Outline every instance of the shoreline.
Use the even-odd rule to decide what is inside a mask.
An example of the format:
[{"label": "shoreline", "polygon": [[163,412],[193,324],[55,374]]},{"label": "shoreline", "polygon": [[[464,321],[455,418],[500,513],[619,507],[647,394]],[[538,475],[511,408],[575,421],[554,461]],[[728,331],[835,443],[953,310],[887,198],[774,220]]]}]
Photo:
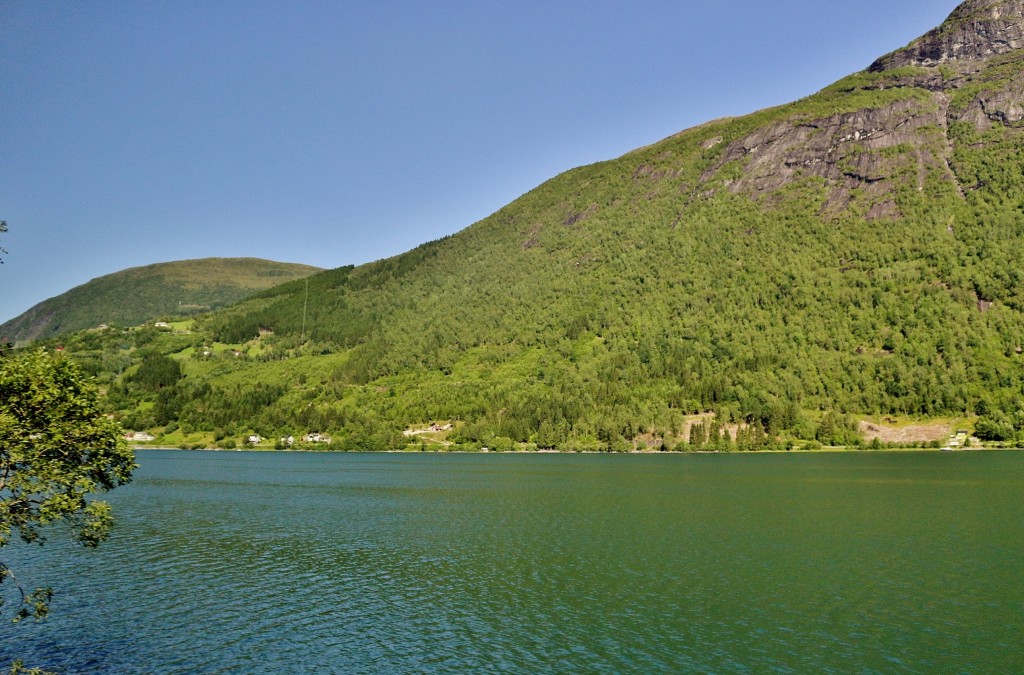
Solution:
[{"label": "shoreline", "polygon": [[706,450],[686,451],[635,451],[623,452],[540,450],[485,451],[441,450],[363,450],[355,451],[259,448],[183,448],[175,446],[137,445],[131,447],[134,452],[151,450],[212,452],[269,452],[315,454],[395,454],[422,455],[426,454],[447,455],[619,455],[623,456],[712,455],[748,456],[761,455],[859,454],[896,453],[946,453],[953,454],[986,451],[1020,451],[1024,449],[1020,447],[975,447],[950,450],[914,447],[902,448],[860,448],[849,446],[835,446],[810,449],[744,451],[723,452]]}]

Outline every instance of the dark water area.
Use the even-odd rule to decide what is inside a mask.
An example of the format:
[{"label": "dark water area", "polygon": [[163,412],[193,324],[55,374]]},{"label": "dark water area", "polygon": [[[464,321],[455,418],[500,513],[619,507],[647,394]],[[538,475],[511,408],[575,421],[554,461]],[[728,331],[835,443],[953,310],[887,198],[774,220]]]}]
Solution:
[{"label": "dark water area", "polygon": [[15,659],[64,673],[742,672],[931,673],[1024,671],[1024,452],[648,456],[566,455],[420,455],[143,451],[134,483],[108,495],[118,521],[112,537],[97,550],[82,550],[54,535],[44,548],[11,546],[0,552],[28,585],[52,585],[56,592],[48,621],[0,627],[0,665]]}]

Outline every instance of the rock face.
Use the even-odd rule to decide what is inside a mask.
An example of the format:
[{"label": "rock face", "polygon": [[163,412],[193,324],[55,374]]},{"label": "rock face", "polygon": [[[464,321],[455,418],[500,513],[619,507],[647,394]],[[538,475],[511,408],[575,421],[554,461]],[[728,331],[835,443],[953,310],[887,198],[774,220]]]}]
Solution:
[{"label": "rock face", "polygon": [[1024,0],[1004,0],[996,2],[989,0],[968,0],[956,8],[944,23],[904,48],[879,59],[868,68],[871,73],[908,66],[934,67],[954,60],[964,65],[1024,47]]},{"label": "rock face", "polygon": [[723,168],[733,162],[743,162],[743,170],[724,184],[734,192],[766,197],[799,177],[823,178],[829,193],[824,206],[825,215],[855,206],[869,219],[901,217],[894,194],[908,186],[924,192],[927,181],[951,184],[962,194],[953,166],[951,126],[965,122],[980,133],[999,127],[1015,133],[1018,126],[1024,131],[1024,6],[1024,0],[970,0],[960,5],[941,26],[905,47],[876,61],[863,73],[851,76],[827,89],[838,97],[860,93],[869,103],[862,108],[810,118],[791,117],[760,128],[745,137],[731,142],[717,161],[704,172],[701,181],[711,187]]},{"label": "rock face", "polygon": [[[949,174],[944,158],[924,149],[935,143],[930,130],[943,127],[945,122],[942,112],[936,106],[923,106],[919,101],[899,101],[883,107],[838,114],[797,124],[787,120],[761,129],[728,147],[719,161],[706,172],[703,178],[708,180],[723,166],[732,161],[746,159],[745,171],[729,187],[732,191],[758,195],[771,193],[801,176],[822,177],[831,188],[825,211],[835,212],[848,208],[855,199],[863,205],[869,218],[894,217],[900,215],[891,197],[891,181],[898,175],[910,175],[920,189],[927,169]],[[903,154],[892,151],[901,147],[919,148],[915,153]]]}]

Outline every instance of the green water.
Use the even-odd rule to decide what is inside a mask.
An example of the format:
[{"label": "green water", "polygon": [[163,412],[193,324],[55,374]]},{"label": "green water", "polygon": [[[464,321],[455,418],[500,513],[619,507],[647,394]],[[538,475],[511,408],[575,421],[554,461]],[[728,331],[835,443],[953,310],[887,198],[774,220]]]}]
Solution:
[{"label": "green water", "polygon": [[1024,452],[692,456],[440,455],[333,455],[148,451],[141,454],[136,482],[111,494],[120,523],[115,535],[97,551],[84,552],[65,546],[9,551],[37,583],[54,585],[58,594],[47,624],[0,628],[0,657],[72,672],[176,673],[323,672],[1024,672]]}]

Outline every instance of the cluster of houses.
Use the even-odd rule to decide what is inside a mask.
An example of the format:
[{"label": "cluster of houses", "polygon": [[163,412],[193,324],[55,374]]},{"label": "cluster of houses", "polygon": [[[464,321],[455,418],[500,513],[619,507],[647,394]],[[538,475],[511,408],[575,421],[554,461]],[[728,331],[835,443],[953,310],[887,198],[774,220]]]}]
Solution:
[{"label": "cluster of houses", "polygon": [[[301,441],[305,443],[322,444],[330,444],[332,441],[331,436],[317,432],[311,432],[301,436]],[[280,438],[281,443],[288,446],[292,446],[295,442],[295,437],[290,435],[289,436]]]},{"label": "cluster of houses", "polygon": [[408,436],[412,436],[426,433],[447,431],[452,429],[453,425],[450,423],[441,424],[433,423],[427,427],[422,429],[407,429],[403,431],[403,435]]},{"label": "cluster of houses", "polygon": [[[300,440],[305,443],[320,444],[330,444],[332,439],[328,435],[317,432],[311,432],[302,436]],[[252,434],[247,437],[247,443],[251,445],[256,445],[265,440],[257,434]],[[281,437],[279,440],[282,445],[289,446],[293,446],[296,440],[294,436],[290,435],[285,437]]]},{"label": "cluster of houses", "polygon": [[129,441],[138,442],[146,442],[156,440],[153,435],[143,431],[136,432],[129,432],[124,434],[124,438]]},{"label": "cluster of houses", "polygon": [[[316,432],[311,432],[302,436],[300,440],[305,443],[316,444],[329,444],[333,441],[329,435]],[[126,432],[123,437],[130,442],[147,442],[156,440],[155,436],[145,431]],[[245,439],[245,444],[254,446],[261,443],[265,440],[260,434],[248,434]],[[294,436],[289,435],[280,439],[281,443],[288,446],[292,446],[296,440]]]},{"label": "cluster of houses", "polygon": [[943,449],[941,450],[948,451],[958,450],[965,446],[970,434],[965,430],[957,430],[953,435],[952,433]]}]

